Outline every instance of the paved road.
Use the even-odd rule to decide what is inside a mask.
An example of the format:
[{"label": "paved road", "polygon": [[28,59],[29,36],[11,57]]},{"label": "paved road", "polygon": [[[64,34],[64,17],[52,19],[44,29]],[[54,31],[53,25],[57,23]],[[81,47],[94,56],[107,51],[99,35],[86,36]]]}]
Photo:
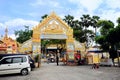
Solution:
[{"label": "paved road", "polygon": [[62,65],[58,66],[57,67],[55,63],[51,63],[47,64],[48,63],[42,63],[41,67],[36,69],[30,73],[30,74],[26,76],[22,76],[18,74],[14,75],[10,75],[0,76],[0,80],[120,80],[120,68],[114,67],[101,67],[98,69],[91,69],[91,66],[64,66]]}]

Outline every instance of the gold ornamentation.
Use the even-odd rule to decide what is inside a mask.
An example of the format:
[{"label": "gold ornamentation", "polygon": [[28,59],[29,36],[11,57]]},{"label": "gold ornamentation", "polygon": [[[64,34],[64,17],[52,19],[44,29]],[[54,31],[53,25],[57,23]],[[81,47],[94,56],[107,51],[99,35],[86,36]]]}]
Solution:
[{"label": "gold ornamentation", "polygon": [[43,21],[37,25],[37,26],[33,28],[33,37],[32,41],[35,42],[39,42],[42,40],[40,38],[41,34],[63,34],[67,35],[68,39],[66,39],[67,43],[66,41],[66,45],[69,43],[73,43],[74,42],[73,33],[73,29],[59,17],[53,12],[52,12],[47,18],[43,19]]}]

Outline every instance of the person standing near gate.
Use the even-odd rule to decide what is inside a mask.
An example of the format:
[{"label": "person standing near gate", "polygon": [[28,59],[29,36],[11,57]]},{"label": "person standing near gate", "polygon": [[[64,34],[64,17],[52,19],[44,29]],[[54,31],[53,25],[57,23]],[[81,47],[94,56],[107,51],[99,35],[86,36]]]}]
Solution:
[{"label": "person standing near gate", "polygon": [[59,64],[59,51],[58,49],[56,56],[56,61],[58,67]]},{"label": "person standing near gate", "polygon": [[49,65],[50,59],[50,54],[48,52],[47,57],[47,62]]}]

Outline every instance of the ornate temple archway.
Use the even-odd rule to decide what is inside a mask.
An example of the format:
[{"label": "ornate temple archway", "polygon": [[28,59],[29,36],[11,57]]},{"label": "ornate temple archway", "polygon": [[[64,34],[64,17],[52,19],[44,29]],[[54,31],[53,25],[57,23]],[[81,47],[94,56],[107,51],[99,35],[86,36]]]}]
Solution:
[{"label": "ornate temple archway", "polygon": [[75,49],[74,45],[73,30],[70,26],[66,25],[68,24],[66,23],[59,17],[53,12],[48,16],[48,17],[43,20],[43,21],[33,28],[32,44],[32,49],[34,54],[38,53],[39,55],[41,52],[41,39],[64,39],[66,40],[66,44],[67,52],[69,60],[72,60],[70,59],[74,60],[74,47]]}]

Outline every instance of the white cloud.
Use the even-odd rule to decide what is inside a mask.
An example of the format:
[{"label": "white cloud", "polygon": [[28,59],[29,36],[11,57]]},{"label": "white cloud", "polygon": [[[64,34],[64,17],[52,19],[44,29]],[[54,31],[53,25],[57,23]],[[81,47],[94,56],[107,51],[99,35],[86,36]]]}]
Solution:
[{"label": "white cloud", "polygon": [[33,12],[26,14],[32,17],[36,17],[40,16],[40,13]]},{"label": "white cloud", "polygon": [[86,11],[83,11],[80,7],[78,10],[74,10],[70,12],[72,13],[69,15],[73,14],[74,18],[79,20],[82,15],[87,13],[84,12]]},{"label": "white cloud", "polygon": [[60,7],[59,3],[55,1],[49,1],[48,5],[49,4],[51,6],[56,7]]},{"label": "white cloud", "polygon": [[37,25],[39,23],[37,21],[27,20],[22,19],[18,18],[18,19],[11,20],[4,23],[4,25],[8,26],[10,28],[14,28],[19,26],[23,26],[26,25],[31,27]]},{"label": "white cloud", "polygon": [[98,8],[100,4],[101,4],[103,0],[68,0],[72,3],[74,3],[80,7],[86,8],[89,12],[91,12]]},{"label": "white cloud", "polygon": [[1,22],[0,24],[0,28],[3,28],[4,26]]},{"label": "white cloud", "polygon": [[35,2],[29,4],[33,6],[35,6],[33,7],[40,5],[45,5],[45,2],[42,0],[38,0]]},{"label": "white cloud", "polygon": [[16,38],[15,34],[11,34],[8,36],[14,40],[16,39]]},{"label": "white cloud", "polygon": [[80,0],[80,3],[86,8],[87,8],[88,11],[93,11],[99,7],[99,6],[102,2],[102,0]]},{"label": "white cloud", "polygon": [[116,12],[113,10],[107,10],[103,11],[103,13],[101,14],[101,18],[104,19],[113,21],[115,25],[117,25],[116,21],[118,18],[119,16],[120,18],[120,12]]},{"label": "white cloud", "polygon": [[0,22],[3,21],[1,22],[12,19],[11,17],[3,15],[0,15]]},{"label": "white cloud", "polygon": [[39,23],[40,22],[30,20],[26,20],[22,19],[18,18],[20,19],[16,19],[8,21],[4,23],[0,23],[0,35],[4,35],[5,31],[4,33],[6,26],[8,29],[8,34],[11,38],[15,39],[16,38],[14,34],[14,30],[17,30],[24,29],[24,27],[25,25],[30,27],[31,28]]},{"label": "white cloud", "polygon": [[[106,1],[102,0],[69,0],[69,2],[73,3],[77,5],[78,5],[78,9],[73,10],[72,13],[74,16],[74,18],[75,16],[78,20],[79,18],[82,14],[87,14],[92,15],[90,16],[96,15],[100,16],[101,19],[104,19],[113,21],[116,26],[116,21],[119,16],[120,18],[120,11],[114,11],[117,9],[119,10],[120,8],[120,0],[104,0]],[[94,13],[94,10],[100,11],[102,13],[96,13],[98,14]],[[89,11],[85,11],[84,9],[85,8]],[[101,5],[103,8],[100,8]]]},{"label": "white cloud", "polygon": [[37,0],[33,3],[31,3],[29,4],[35,7],[41,6],[45,6],[48,7],[46,6],[55,7],[59,7],[59,3],[58,2],[60,1],[52,0]]},{"label": "white cloud", "polygon": [[99,8],[99,7],[103,2],[103,0],[69,0],[69,2],[70,2],[77,5],[78,6],[77,9],[72,10],[71,13],[75,18],[76,19],[80,19],[80,17],[84,14],[89,14],[91,16],[96,15],[94,12],[95,10]]},{"label": "white cloud", "polygon": [[106,3],[108,7],[115,9],[116,8],[120,8],[120,0],[106,0]]}]

